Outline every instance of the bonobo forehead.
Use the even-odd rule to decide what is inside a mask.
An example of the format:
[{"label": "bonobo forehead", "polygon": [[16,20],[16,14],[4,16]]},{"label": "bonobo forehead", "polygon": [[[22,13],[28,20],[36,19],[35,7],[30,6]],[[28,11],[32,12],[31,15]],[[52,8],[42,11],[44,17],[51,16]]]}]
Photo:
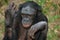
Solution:
[{"label": "bonobo forehead", "polygon": [[28,14],[32,15],[36,13],[36,10],[30,6],[29,5],[24,7],[23,7],[21,11],[22,14]]}]

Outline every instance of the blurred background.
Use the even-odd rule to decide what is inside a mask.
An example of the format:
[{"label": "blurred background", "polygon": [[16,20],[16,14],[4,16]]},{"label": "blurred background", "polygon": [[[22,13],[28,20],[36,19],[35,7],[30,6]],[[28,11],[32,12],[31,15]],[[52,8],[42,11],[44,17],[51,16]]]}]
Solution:
[{"label": "blurred background", "polygon": [[20,4],[25,2],[26,1],[34,1],[40,5],[41,5],[43,9],[43,13],[47,16],[49,24],[48,26],[49,26],[47,38],[47,40],[60,40],[60,0],[0,0],[0,40],[2,40],[2,39],[4,35],[4,26],[5,28],[4,23],[4,15],[5,13],[4,12],[7,7],[9,4],[9,3],[13,2],[18,6]]}]

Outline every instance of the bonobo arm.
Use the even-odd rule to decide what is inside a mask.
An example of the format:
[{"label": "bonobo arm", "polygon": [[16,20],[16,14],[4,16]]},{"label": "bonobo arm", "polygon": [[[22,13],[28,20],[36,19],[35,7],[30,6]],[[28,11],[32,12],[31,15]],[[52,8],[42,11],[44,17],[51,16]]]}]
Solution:
[{"label": "bonobo arm", "polygon": [[15,4],[13,3],[11,3],[8,7],[5,12],[5,34],[3,40],[12,40],[12,26],[13,20],[13,16],[16,10],[15,9]]},{"label": "bonobo arm", "polygon": [[29,30],[28,35],[33,38],[34,38],[35,33],[39,30],[41,31],[45,30],[46,25],[47,27],[47,22],[46,21],[43,21],[39,22],[31,26],[31,28]]},{"label": "bonobo arm", "polygon": [[20,31],[19,24],[20,20],[21,22],[20,18],[20,14],[17,12],[19,11],[17,11],[14,16],[13,25],[12,24],[13,28],[12,26],[13,31],[12,35],[13,33],[12,37],[13,35],[12,39],[17,40],[18,39],[19,29]]}]

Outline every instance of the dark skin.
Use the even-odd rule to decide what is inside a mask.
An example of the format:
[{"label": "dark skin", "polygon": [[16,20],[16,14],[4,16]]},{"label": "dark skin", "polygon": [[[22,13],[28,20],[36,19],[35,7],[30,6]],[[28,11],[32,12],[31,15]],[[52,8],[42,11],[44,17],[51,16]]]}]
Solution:
[{"label": "dark skin", "polygon": [[[20,20],[21,25],[18,26],[20,27],[20,31],[19,31],[20,33],[19,33],[19,38],[18,38],[19,40],[25,40],[24,37],[22,37],[22,36],[25,36],[26,37],[26,40],[46,40],[47,37],[47,31],[48,31],[48,20],[47,20],[47,17],[42,13],[42,9],[41,6],[38,5],[39,5],[32,1],[28,1],[28,2],[26,2],[20,5],[20,7],[19,7],[19,13],[18,14],[20,14],[21,20]],[[39,27],[37,28],[38,30],[36,30],[36,32],[31,29],[33,32],[35,32],[34,34],[34,37],[33,37],[30,35],[30,37],[31,39],[28,39],[26,34],[21,33],[22,32],[22,30],[25,30],[23,31],[25,33],[25,31],[28,31],[34,25],[37,24],[37,26],[40,25]],[[38,24],[38,22],[45,21],[47,23],[46,26],[42,26],[40,25],[40,23]],[[35,27],[33,27],[34,29]],[[38,28],[40,28],[39,30]],[[44,25],[44,24],[41,24]],[[21,30],[21,29],[23,29]],[[20,34],[21,33],[21,35]],[[21,35],[23,35],[21,36]],[[32,5],[31,4],[32,4]],[[40,27],[41,26],[41,27]],[[28,32],[27,32],[28,33]],[[30,33],[31,34],[31,33]],[[22,38],[22,39],[21,39]]]}]

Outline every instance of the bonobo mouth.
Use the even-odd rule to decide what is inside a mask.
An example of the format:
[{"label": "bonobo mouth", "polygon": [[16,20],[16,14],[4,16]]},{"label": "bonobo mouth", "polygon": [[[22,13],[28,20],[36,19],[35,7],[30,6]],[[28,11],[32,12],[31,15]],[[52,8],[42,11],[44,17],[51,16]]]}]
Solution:
[{"label": "bonobo mouth", "polygon": [[32,24],[22,24],[24,28],[29,28],[31,25]]}]

